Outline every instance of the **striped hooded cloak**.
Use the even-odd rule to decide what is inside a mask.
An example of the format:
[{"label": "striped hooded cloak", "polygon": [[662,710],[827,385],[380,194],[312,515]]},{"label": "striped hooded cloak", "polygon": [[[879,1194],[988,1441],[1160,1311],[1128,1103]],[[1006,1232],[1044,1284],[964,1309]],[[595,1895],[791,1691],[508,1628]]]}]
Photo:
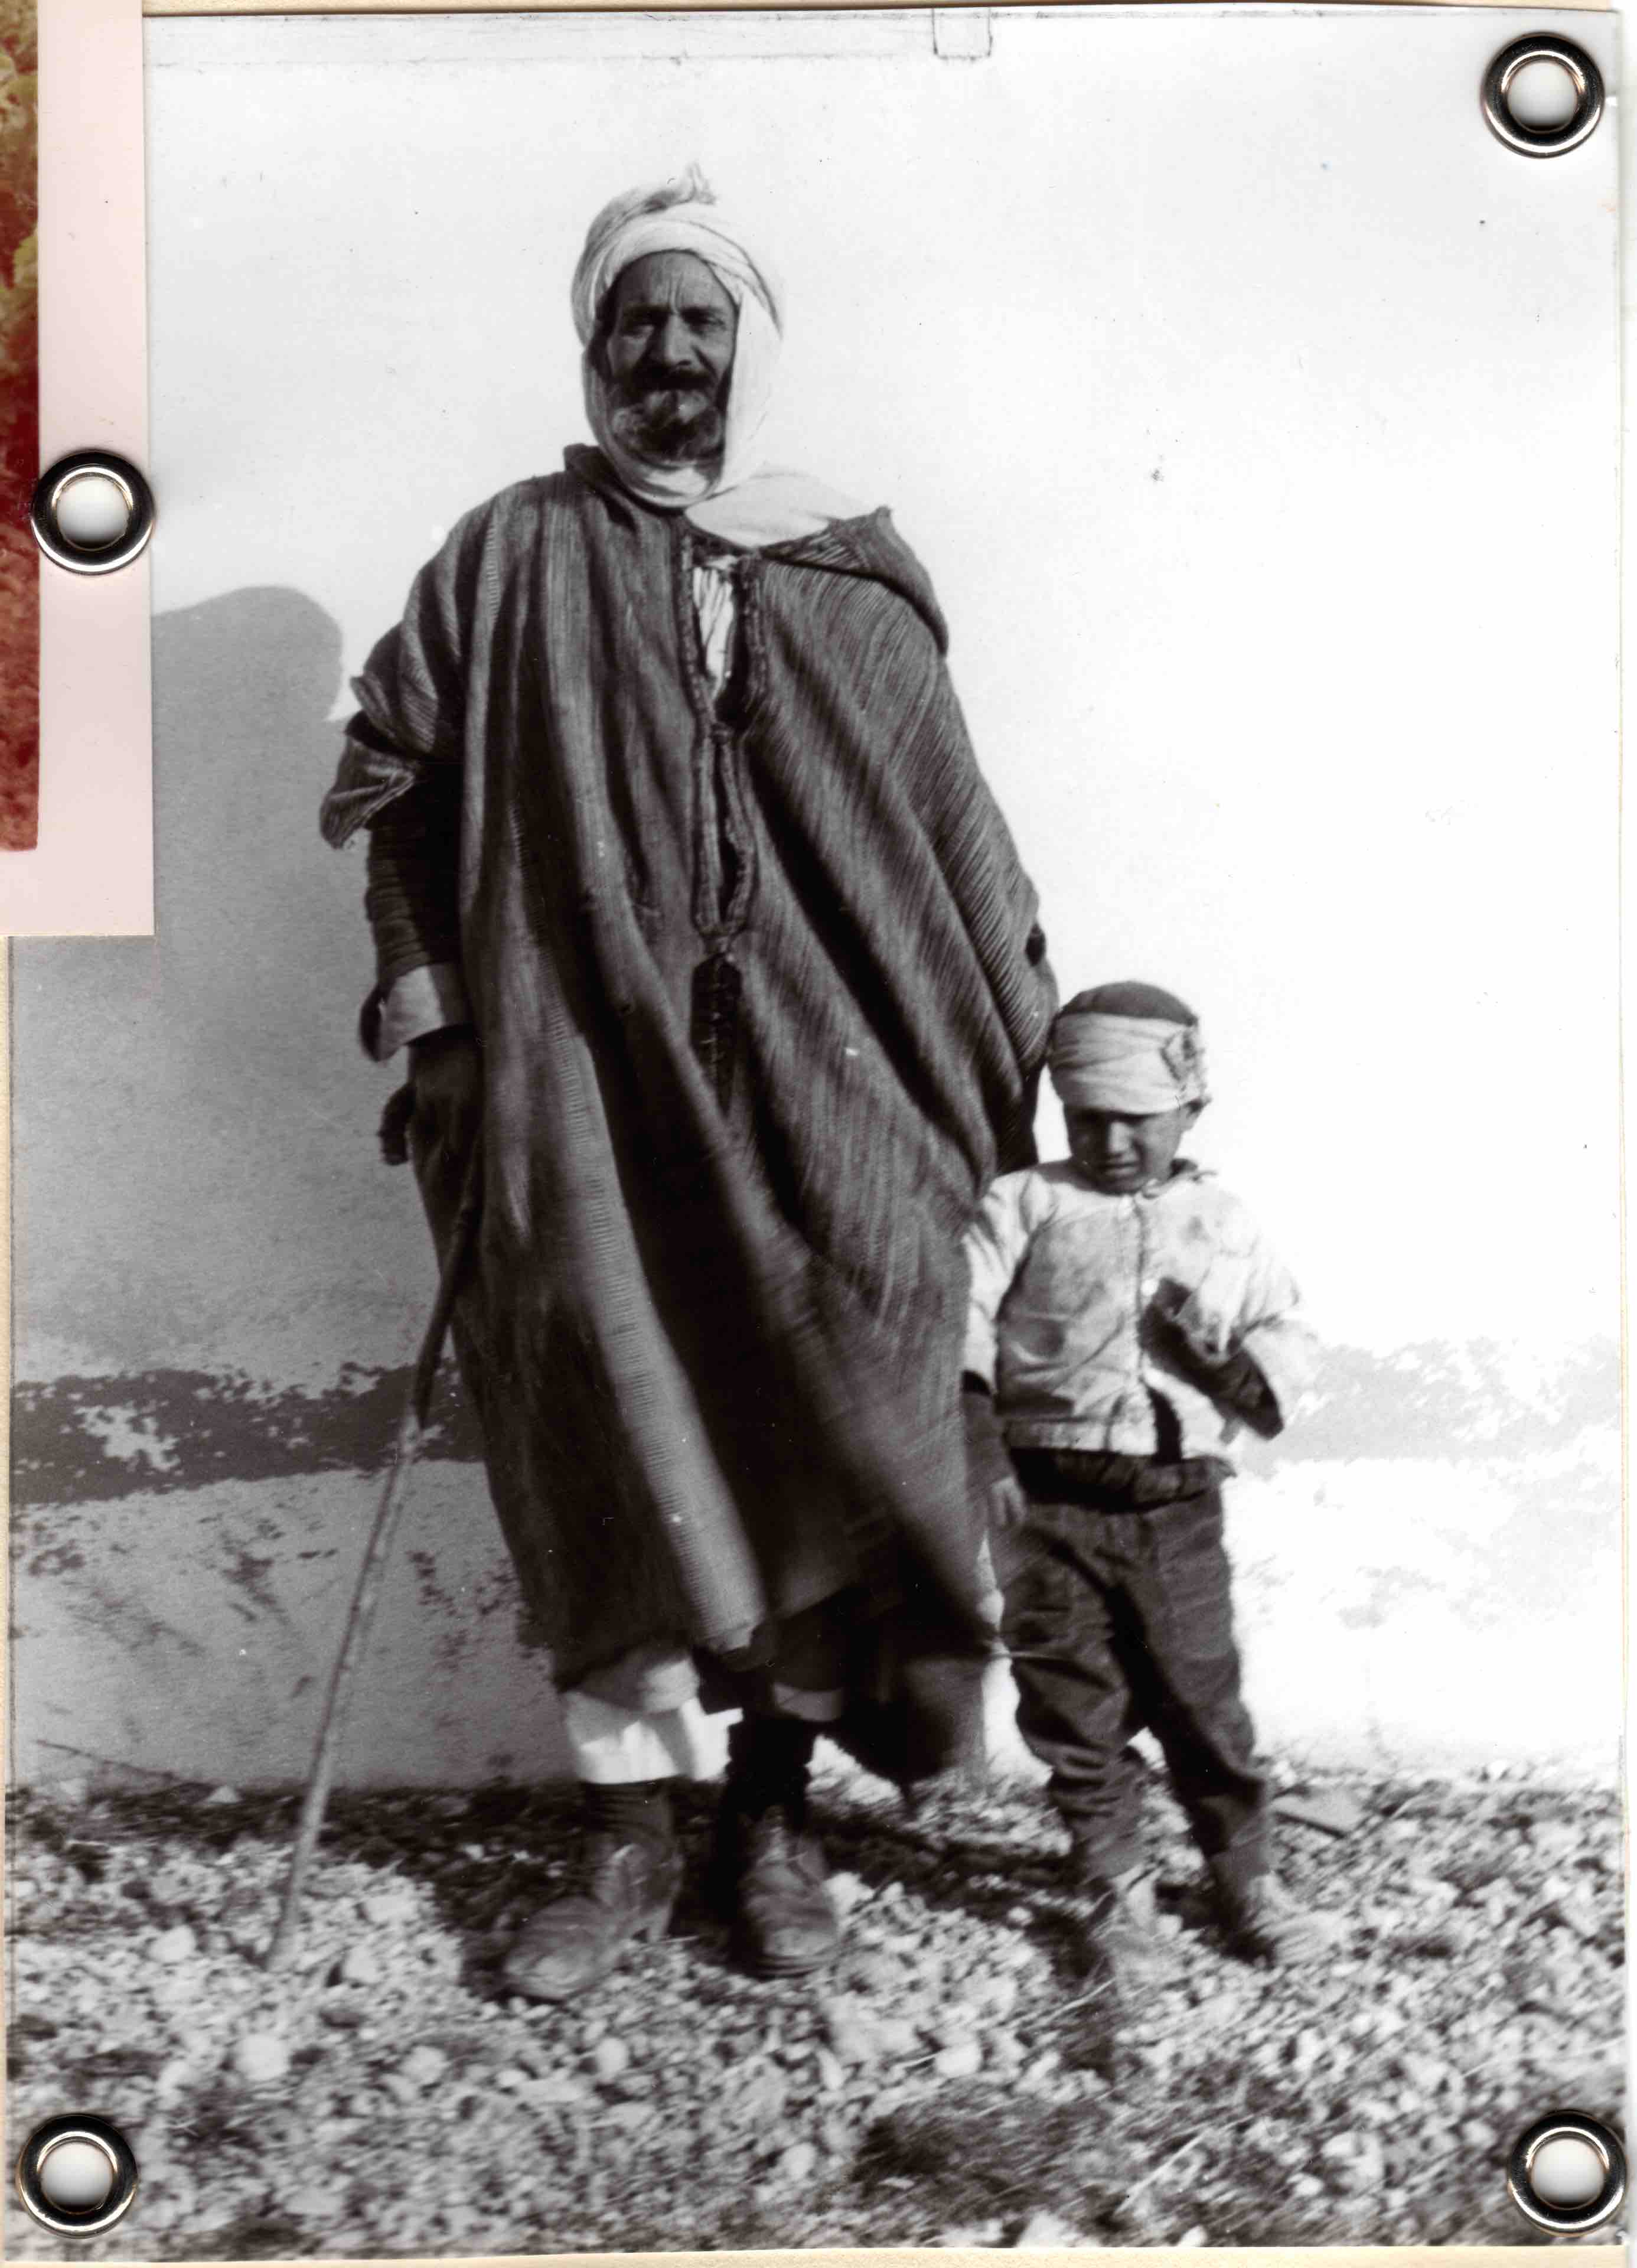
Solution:
[{"label": "striped hooded cloak", "polygon": [[[380,992],[414,968],[458,963],[482,1047],[484,1206],[477,1263],[456,1320],[464,1372],[481,1415],[492,1492],[531,1616],[566,1689],[636,1646],[687,1642],[730,1661],[755,1661],[777,1621],[852,1589],[863,1626],[970,1635],[978,1624],[980,1538],[968,1509],[958,1403],[967,1285],[960,1239],[995,1173],[1030,1161],[1033,1091],[1054,1003],[1031,887],[976,763],[944,663],[945,629],[926,575],[881,510],[752,549],[635,498],[598,450],[573,448],[561,474],[522,482],[467,515],[415,582],[404,617],[371,654],[323,831],[335,845],[367,827]],[[712,702],[688,593],[701,548],[732,558],[743,657],[725,700]],[[435,1231],[447,1228],[460,1163],[416,1158]]]}]

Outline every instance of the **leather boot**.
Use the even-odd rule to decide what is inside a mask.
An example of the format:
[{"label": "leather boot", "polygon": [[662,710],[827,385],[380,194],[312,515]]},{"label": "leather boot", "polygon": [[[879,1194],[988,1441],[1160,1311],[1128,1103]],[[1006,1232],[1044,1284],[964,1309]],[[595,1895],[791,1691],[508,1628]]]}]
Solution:
[{"label": "leather boot", "polygon": [[1216,1870],[1216,1901],[1230,1949],[1244,1958],[1291,1966],[1307,1964],[1335,1953],[1345,1940],[1346,1927],[1340,1917],[1300,1906],[1270,1871],[1246,1877],[1226,1867]]},{"label": "leather boot", "polygon": [[[567,2000],[597,1984],[616,1967],[627,1946],[636,1940],[652,1941],[664,1935],[681,1886],[685,1862],[674,1837],[667,1791],[633,1810],[628,1790],[624,1803],[601,1791],[587,1790],[588,1822],[568,1887],[525,1925],[507,1954],[502,1974],[511,1992],[549,2003]],[[642,1831],[635,1831],[630,1820],[642,1815]]]},{"label": "leather boot", "polygon": [[841,1948],[842,1929],[827,1892],[827,1871],[818,1839],[802,1831],[785,1807],[774,1807],[752,1820],[740,1814],[725,1814],[719,1823],[717,1881],[728,1888],[723,1900],[732,1914],[731,1942],[735,1957],[751,1974],[766,1977],[805,1976],[829,1965]]},{"label": "leather boot", "polygon": [[746,1716],[730,1734],[730,1771],[717,1821],[709,1880],[717,1904],[731,1915],[734,1956],[752,1974],[766,1977],[805,1976],[827,1965],[841,1948],[842,1928],[827,1891],[827,1871],[818,1840],[805,1830],[806,1771],[815,1736],[811,1728],[789,1719]]},{"label": "leather boot", "polygon": [[1097,1875],[1082,1862],[1076,1868],[1077,1914],[1087,1973],[1094,1980],[1106,1984],[1121,2009],[1134,2009],[1169,1975],[1171,1964],[1158,1933],[1154,1879],[1140,1867],[1113,1876]]}]

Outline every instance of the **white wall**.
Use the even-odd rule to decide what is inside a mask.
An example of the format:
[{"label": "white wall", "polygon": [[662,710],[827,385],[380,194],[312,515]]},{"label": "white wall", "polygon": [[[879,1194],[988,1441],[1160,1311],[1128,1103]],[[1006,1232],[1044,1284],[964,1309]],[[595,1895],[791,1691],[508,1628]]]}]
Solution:
[{"label": "white wall", "polygon": [[[1290,1761],[1405,1772],[1524,1766],[1560,1779],[1611,1781],[1621,1710],[1617,1429],[1571,1424],[1531,1455],[1469,1441],[1456,1456],[1291,1457],[1243,1477],[1229,1493],[1247,1692],[1263,1745]],[[14,1769],[23,1780],[86,1777],[119,1782],[156,1772],[241,1786],[301,1778],[380,1481],[348,1470],[173,1487],[142,1466],[165,1444],[150,1432],[144,1451],[125,1439],[132,1492],[18,1518],[22,1645]],[[546,1661],[517,1646],[515,1592],[478,1466],[436,1459],[421,1468],[348,1733],[343,1778],[355,1784],[455,1783],[554,1776],[564,1767]],[[1019,1763],[1002,1690],[990,1729],[997,1763]]]},{"label": "white wall", "polygon": [[[78,1541],[18,1584],[18,1710],[27,1739],[69,1691],[87,1750],[195,1751],[205,1776],[296,1767],[324,1624],[299,1554],[354,1535],[377,1441],[366,1425],[322,1484],[300,1477],[301,1405],[407,1359],[430,1277],[409,1189],[372,1162],[369,1130],[383,1090],[349,1030],[368,971],[358,861],[323,852],[312,825],[355,668],[442,531],[465,507],[583,437],[566,282],[587,218],[609,193],[700,158],[727,202],[754,214],[788,280],[791,323],[767,452],[893,509],[937,581],[975,740],[1038,881],[1065,984],[1143,974],[1187,994],[1205,1016],[1217,1095],[1200,1148],[1259,1209],[1300,1272],[1327,1336],[1369,1357],[1336,1519],[1304,1523],[1319,1453],[1246,1488],[1288,1547],[1249,1587],[1264,1719],[1319,1727],[1333,1752],[1474,1754],[1496,1720],[1529,1752],[1567,1756],[1604,1659],[1577,1660],[1571,1611],[1542,1655],[1530,1572],[1559,1516],[1531,1420],[1544,1379],[1615,1335],[1613,136],[1547,165],[1504,151],[1478,117],[1477,77],[1516,19],[1479,11],[1191,15],[1187,11],[999,12],[987,59],[940,59],[921,18],[170,19],[149,25],[159,936],[18,950],[18,1332],[25,1514]],[[462,1661],[483,1698],[469,1726],[411,1670],[457,1640],[406,1596],[388,1652],[404,1666],[357,1769],[394,1777],[418,1759],[459,1776],[550,1739],[490,1620]],[[1501,1350],[1491,1398],[1521,1447],[1483,1480],[1458,1441],[1431,1440],[1405,1484],[1402,1349],[1457,1362],[1480,1343]],[[94,1600],[138,1532],[199,1570],[184,1608],[187,1680],[154,1672],[135,1625],[92,1659]],[[1617,1491],[1609,1478],[1580,1489],[1581,1608],[1616,1582]],[[487,1579],[490,1528],[467,1479],[442,1578],[451,1599]],[[1413,1616],[1353,1619],[1365,1538],[1420,1589]],[[1495,1719],[1520,1655],[1560,1663],[1535,1716]],[[178,1410],[274,1412],[202,1448]],[[242,1546],[281,1605],[250,1617],[228,1574]],[[1564,26],[1602,53],[1614,27],[1577,14]]]}]

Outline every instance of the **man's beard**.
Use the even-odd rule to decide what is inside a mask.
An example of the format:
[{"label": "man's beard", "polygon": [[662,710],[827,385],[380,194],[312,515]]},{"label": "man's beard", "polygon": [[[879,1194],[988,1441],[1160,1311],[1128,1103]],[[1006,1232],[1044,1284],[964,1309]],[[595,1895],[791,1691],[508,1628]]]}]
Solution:
[{"label": "man's beard", "polygon": [[611,410],[609,423],[613,436],[630,453],[659,466],[676,467],[696,464],[721,456],[726,423],[715,389],[700,382],[672,383],[663,386],[645,385],[628,391]]}]

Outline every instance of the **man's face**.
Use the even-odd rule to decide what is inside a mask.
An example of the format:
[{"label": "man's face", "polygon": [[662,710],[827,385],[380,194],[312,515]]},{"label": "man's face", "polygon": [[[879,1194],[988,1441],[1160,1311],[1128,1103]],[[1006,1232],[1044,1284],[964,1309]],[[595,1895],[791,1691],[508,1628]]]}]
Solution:
[{"label": "man's face", "polygon": [[1067,1108],[1065,1113],[1071,1157],[1079,1172],[1100,1192],[1112,1195],[1131,1194],[1168,1177],[1182,1139],[1196,1112],[1186,1107],[1160,1113],[1134,1115],[1095,1108]]},{"label": "man's face", "polygon": [[738,309],[706,261],[691,254],[661,251],[636,261],[617,278],[606,314],[601,351],[613,397],[611,422],[618,440],[637,456],[664,467],[692,464],[720,455],[725,432],[723,410],[736,344]]}]

